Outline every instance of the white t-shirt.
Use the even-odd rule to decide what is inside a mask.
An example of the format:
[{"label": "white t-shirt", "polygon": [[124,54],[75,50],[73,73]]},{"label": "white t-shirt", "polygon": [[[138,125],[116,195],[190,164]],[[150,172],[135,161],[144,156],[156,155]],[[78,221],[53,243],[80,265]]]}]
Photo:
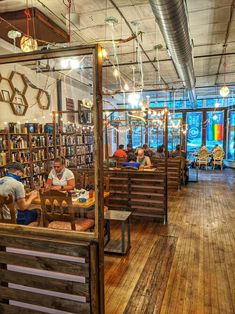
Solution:
[{"label": "white t-shirt", "polygon": [[63,173],[61,179],[58,178],[55,170],[53,168],[50,172],[48,178],[52,180],[52,185],[57,186],[64,186],[68,185],[67,181],[73,179],[74,179],[74,175],[72,171],[66,168],[64,168]]}]

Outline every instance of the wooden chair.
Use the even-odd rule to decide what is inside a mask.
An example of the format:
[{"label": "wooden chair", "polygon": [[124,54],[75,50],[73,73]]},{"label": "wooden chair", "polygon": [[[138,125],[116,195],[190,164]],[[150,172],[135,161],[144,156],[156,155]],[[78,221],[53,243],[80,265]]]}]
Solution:
[{"label": "wooden chair", "polygon": [[[4,223],[17,224],[16,215],[15,203],[12,195],[10,193],[8,196],[4,196],[0,195],[0,223]],[[39,208],[37,208],[38,216],[37,220],[34,221],[29,224],[28,226],[32,226],[36,227],[40,225],[41,211]]]},{"label": "wooden chair", "polygon": [[85,218],[75,218],[75,209],[72,203],[72,197],[70,194],[58,191],[49,190],[43,193],[40,191],[41,206],[43,213],[43,223],[44,227],[55,229],[65,230],[84,231],[91,230],[94,226],[94,220]]},{"label": "wooden chair", "polygon": [[205,165],[206,166],[206,170],[207,169],[209,157],[209,153],[207,149],[203,149],[199,151],[197,161],[197,162],[199,169],[201,165]]},{"label": "wooden chair", "polygon": [[221,149],[220,147],[218,148],[217,149],[213,151],[212,157],[212,161],[213,169],[214,170],[216,165],[220,165],[221,169],[222,172],[223,168],[223,161],[224,153],[223,149]]},{"label": "wooden chair", "polygon": [[4,196],[0,195],[0,223],[5,223],[16,224],[16,212],[14,204],[13,196],[11,194],[7,196]]}]

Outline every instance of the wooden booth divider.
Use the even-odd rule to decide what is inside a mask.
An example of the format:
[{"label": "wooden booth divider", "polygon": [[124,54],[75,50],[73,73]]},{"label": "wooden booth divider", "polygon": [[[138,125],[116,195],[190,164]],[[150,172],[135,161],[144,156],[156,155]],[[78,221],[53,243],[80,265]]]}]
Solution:
[{"label": "wooden booth divider", "polygon": [[[167,183],[168,189],[172,190],[176,190],[181,189],[181,162],[180,158],[167,158]],[[155,166],[157,170],[159,172],[165,173],[165,158],[151,158],[151,160],[154,168]]]},{"label": "wooden booth divider", "polygon": [[99,261],[98,250],[98,244],[94,241],[81,240],[76,237],[70,238],[68,233],[46,236],[42,231],[33,233],[29,236],[28,231],[23,230],[27,227],[18,226],[13,229],[12,228],[0,230],[1,243],[0,252],[0,313],[51,313],[56,310],[58,314],[67,312],[72,313],[98,313],[99,304],[98,287],[98,265]]},{"label": "wooden booth divider", "polygon": [[149,217],[154,218],[159,217],[163,218],[165,223],[167,220],[167,198],[166,175],[155,171],[142,172],[127,170],[121,170],[117,171],[109,171],[110,189],[109,204],[109,209],[118,210],[127,210],[132,211],[133,216]]}]

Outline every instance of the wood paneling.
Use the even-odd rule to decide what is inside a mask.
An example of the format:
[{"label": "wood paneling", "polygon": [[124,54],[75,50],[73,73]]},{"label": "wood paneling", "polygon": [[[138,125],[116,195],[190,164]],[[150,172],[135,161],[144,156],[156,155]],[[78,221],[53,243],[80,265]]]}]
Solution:
[{"label": "wood paneling", "polygon": [[110,186],[109,209],[120,210],[125,210],[132,211],[132,215],[140,216],[153,217],[162,217],[166,220],[167,211],[165,198],[166,192],[165,175],[153,171],[151,172],[131,171],[124,170],[120,171],[109,171]]},{"label": "wood paneling", "polygon": [[4,226],[0,231],[1,242],[0,261],[0,294],[1,298],[0,303],[0,313],[38,313],[39,308],[23,311],[24,304],[21,309],[11,303],[13,301],[26,303],[29,308],[34,306],[57,310],[66,311],[73,313],[99,313],[98,280],[98,245],[95,241],[90,242],[66,241],[66,237],[63,241],[42,238],[35,235],[33,238],[17,235],[17,231],[12,228],[12,235],[4,232]]},{"label": "wood paneling", "polygon": [[[234,235],[235,225],[235,171],[230,168],[223,171],[199,171],[199,182],[186,185],[179,191],[171,191],[168,204],[168,224],[164,225],[143,221],[136,221],[132,222],[131,230],[132,246],[128,254],[123,257],[105,256],[105,281],[106,313],[123,313],[135,289],[139,279],[145,268],[155,242],[161,235],[177,237],[177,244],[163,299],[156,313],[166,314],[193,314],[224,313],[231,314],[235,313],[235,239]],[[119,229],[112,225],[112,237],[116,239],[119,237]],[[156,279],[154,290],[159,288],[160,282]],[[155,313],[151,309],[144,311],[135,313]],[[153,266],[157,267],[158,259],[153,260]],[[154,306],[159,299],[151,298]],[[163,271],[168,269],[165,264]],[[146,273],[151,271],[148,266]],[[149,295],[154,291],[150,290]]]}]

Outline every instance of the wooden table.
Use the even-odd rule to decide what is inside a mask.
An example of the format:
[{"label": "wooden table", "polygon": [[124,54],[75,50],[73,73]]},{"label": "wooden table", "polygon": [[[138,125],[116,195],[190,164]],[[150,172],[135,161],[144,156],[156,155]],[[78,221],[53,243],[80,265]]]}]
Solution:
[{"label": "wooden table", "polygon": [[[129,211],[109,210],[108,212],[104,213],[104,219],[107,220],[107,227],[108,239],[104,249],[105,254],[106,253],[111,253],[122,254],[122,255],[126,254],[129,250],[131,246],[130,231],[130,215],[133,213]],[[119,240],[111,240],[110,227],[110,220],[122,222],[121,223],[121,241]],[[125,237],[126,223],[127,225],[127,246],[126,243],[126,235]]]},{"label": "wooden table", "polygon": [[[93,206],[95,205],[95,195],[91,198],[90,198],[85,202],[79,202],[79,200],[73,201],[73,206],[77,208],[81,208],[88,209]],[[39,205],[41,204],[40,197],[35,198],[32,202],[32,204]],[[104,192],[104,199],[105,199],[110,196],[108,195],[111,193],[107,192]]]}]

